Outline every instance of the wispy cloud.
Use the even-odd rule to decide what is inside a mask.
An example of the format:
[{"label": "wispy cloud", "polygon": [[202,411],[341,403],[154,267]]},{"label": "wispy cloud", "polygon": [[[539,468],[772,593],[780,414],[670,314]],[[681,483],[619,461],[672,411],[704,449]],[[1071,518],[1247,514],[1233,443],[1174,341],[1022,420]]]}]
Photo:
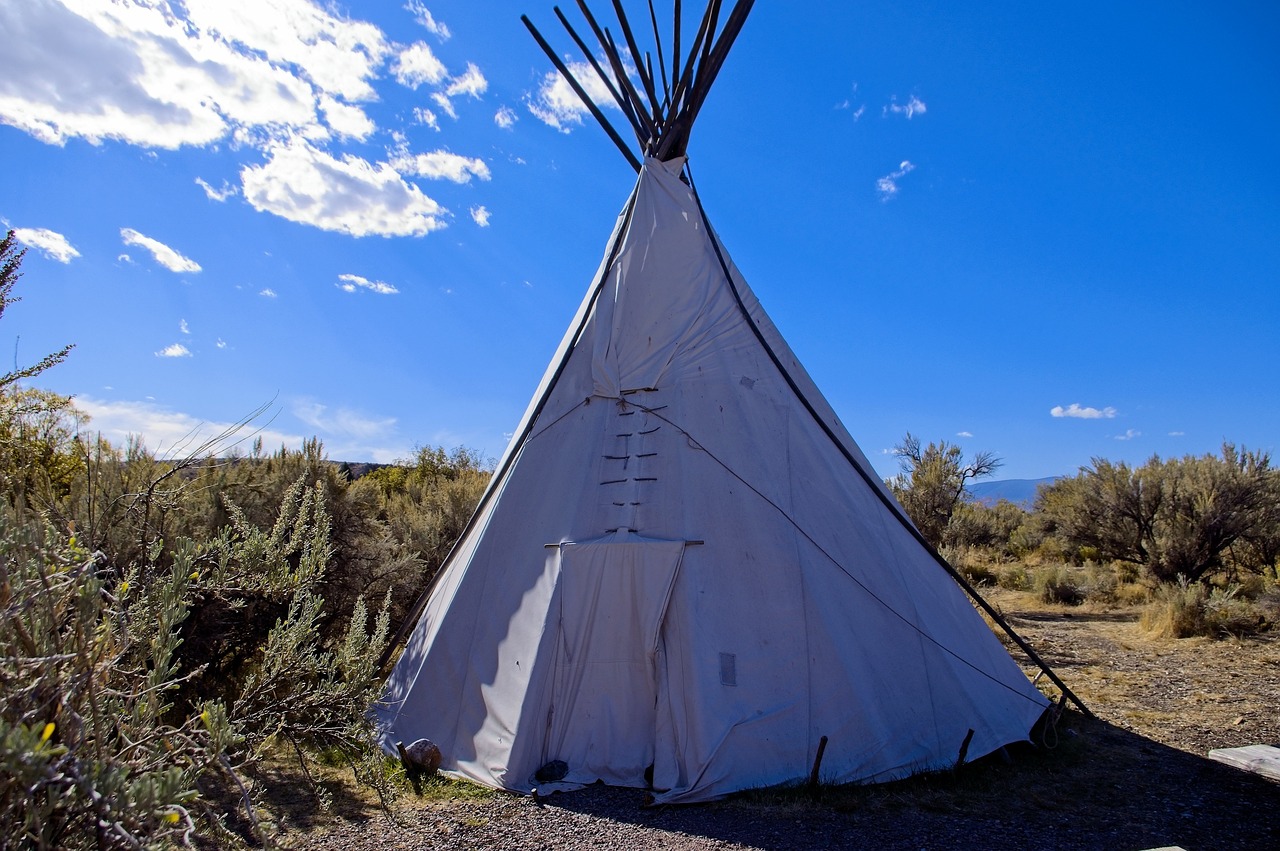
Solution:
[{"label": "wispy cloud", "polygon": [[1111,419],[1117,416],[1118,411],[1113,407],[1098,408],[1083,406],[1078,403],[1073,403],[1065,407],[1061,406],[1054,406],[1050,411],[1051,416],[1058,418],[1104,419]]},{"label": "wispy cloud", "polygon": [[155,353],[156,357],[173,358],[191,357],[192,353],[186,346],[180,343],[174,343]]},{"label": "wispy cloud", "polygon": [[[202,420],[187,414],[173,411],[152,402],[134,401],[104,401],[84,396],[76,396],[76,406],[91,416],[90,428],[117,445],[123,445],[131,435],[143,438],[145,444],[162,457],[181,457],[214,437],[235,430],[236,424]],[[225,454],[237,443],[261,437],[265,445],[299,447],[304,437],[247,424],[212,450],[215,455]]]},{"label": "wispy cloud", "polygon": [[1185,431],[1172,431],[1168,433],[1168,436],[1173,437],[1180,437],[1185,436]]},{"label": "wispy cloud", "polygon": [[442,41],[448,40],[451,36],[451,32],[447,26],[435,18],[425,5],[417,0],[411,0],[406,4],[405,9],[411,12],[419,24]]},{"label": "wispy cloud", "polygon": [[366,440],[387,437],[394,431],[397,421],[394,417],[372,417],[352,409],[342,408],[333,409],[328,406],[309,399],[299,399],[292,404],[292,412],[301,422],[321,432],[339,437]]},{"label": "wispy cloud", "polygon": [[278,297],[277,293],[273,289],[269,288],[263,288],[258,294],[259,296],[267,298],[274,299]]},{"label": "wispy cloud", "polygon": [[475,206],[470,209],[470,214],[474,222],[481,228],[487,228],[490,223],[491,213],[484,205]]},{"label": "wispy cloud", "polygon": [[444,89],[433,94],[432,99],[450,118],[457,119],[458,115],[453,103],[453,98],[466,95],[478,100],[487,89],[488,82],[478,67],[473,63],[468,63],[466,71],[462,74],[451,78]]},{"label": "wispy cloud", "polygon": [[355,274],[340,274],[337,286],[345,292],[354,293],[363,288],[375,293],[385,295],[396,294],[400,291],[392,285],[381,281],[374,281]]},{"label": "wispy cloud", "polygon": [[407,182],[389,163],[372,163],[352,155],[337,157],[316,148],[303,139],[297,137],[271,147],[267,162],[259,166],[246,167],[241,173],[245,198],[255,208],[295,222],[355,236],[420,236],[446,226],[444,209],[416,186]]},{"label": "wispy cloud", "polygon": [[[573,90],[566,79],[556,70],[545,74],[535,94],[526,96],[526,105],[531,114],[549,126],[567,133],[572,129],[572,125],[581,125],[583,117],[590,112]],[[618,108],[607,87],[589,63],[584,62],[571,62],[567,67],[571,74],[580,82],[590,98],[598,106],[614,109]]]},{"label": "wispy cloud", "polygon": [[888,201],[897,195],[899,191],[898,181],[914,170],[916,166],[909,161],[904,160],[900,164],[898,169],[885,176],[878,179],[876,183],[878,193],[882,201]]},{"label": "wispy cloud", "polygon": [[179,326],[179,332],[185,335],[190,335],[190,331],[188,323],[185,319],[180,319]]},{"label": "wispy cloud", "polygon": [[1124,433],[1119,435],[1115,435],[1115,440],[1128,441],[1141,436],[1141,432],[1133,429],[1129,429]]},{"label": "wispy cloud", "polygon": [[434,112],[424,107],[416,107],[413,111],[414,120],[418,123],[429,127],[439,132],[440,127],[438,118]]},{"label": "wispy cloud", "polygon": [[403,172],[430,179],[444,179],[460,184],[469,183],[473,176],[485,181],[492,179],[488,165],[482,159],[466,157],[444,150],[437,150],[432,152],[413,155],[405,153],[399,154],[392,158],[391,165]]},{"label": "wispy cloud", "polygon": [[519,120],[516,112],[509,107],[504,105],[499,108],[494,116],[495,124],[502,129],[511,129]]},{"label": "wispy cloud", "polygon": [[209,199],[219,202],[224,202],[230,198],[238,194],[239,188],[231,185],[225,181],[222,182],[221,188],[216,188],[201,178],[196,177],[194,182],[202,188]]},{"label": "wispy cloud", "polygon": [[146,236],[131,228],[121,228],[120,235],[125,245],[141,247],[150,252],[158,264],[175,273],[199,273],[203,268],[196,262],[188,258],[162,242]]},{"label": "wispy cloud", "polygon": [[973,434],[968,431],[961,431],[957,433],[957,437],[966,438],[972,438]]},{"label": "wispy cloud", "polygon": [[899,104],[895,96],[884,109],[884,115],[892,114],[900,115],[909,120],[918,115],[924,115],[927,111],[927,105],[915,95],[911,95],[906,104]]},{"label": "wispy cloud", "polygon": [[392,66],[392,71],[397,81],[408,88],[416,89],[425,84],[439,84],[448,74],[447,68],[435,55],[429,46],[422,42],[417,42],[401,51]]},{"label": "wispy cloud", "polygon": [[17,239],[26,245],[35,249],[48,258],[64,264],[69,264],[72,259],[81,256],[79,251],[73,247],[67,238],[62,234],[48,229],[30,228],[14,228],[14,234]]}]

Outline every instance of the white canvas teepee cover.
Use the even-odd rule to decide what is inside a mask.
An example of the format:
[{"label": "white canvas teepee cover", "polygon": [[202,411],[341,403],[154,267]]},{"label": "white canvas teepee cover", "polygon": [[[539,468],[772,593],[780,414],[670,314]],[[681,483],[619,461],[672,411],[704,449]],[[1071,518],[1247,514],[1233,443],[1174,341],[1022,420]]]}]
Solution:
[{"label": "white canvas teepee cover", "polygon": [[595,782],[645,787],[648,768],[658,802],[700,802],[738,790],[803,780],[809,775],[821,736],[829,738],[820,774],[828,782],[886,780],[954,764],[971,729],[970,759],[1024,738],[1049,702],[1030,684],[953,580],[886,504],[882,484],[725,255],[718,253],[691,188],[678,178],[683,162],[648,160],[614,234],[610,252],[504,457],[476,517],[452,555],[389,681],[381,716],[387,746],[426,736],[441,746],[445,769],[491,786],[521,791],[543,786],[534,773],[555,759],[568,766],[560,785]]}]

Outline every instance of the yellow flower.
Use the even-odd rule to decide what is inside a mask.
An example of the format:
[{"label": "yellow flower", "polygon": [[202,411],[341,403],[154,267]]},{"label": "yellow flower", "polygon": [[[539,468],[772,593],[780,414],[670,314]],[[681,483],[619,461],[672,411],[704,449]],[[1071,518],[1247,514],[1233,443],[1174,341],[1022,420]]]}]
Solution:
[{"label": "yellow flower", "polygon": [[180,818],[179,814],[176,812],[169,812],[164,815],[164,820],[170,823],[175,824],[179,822]]},{"label": "yellow flower", "polygon": [[206,727],[209,727],[211,719],[210,714],[207,709],[201,712],[201,718]]},{"label": "yellow flower", "polygon": [[52,722],[48,722],[44,727],[40,741],[43,743],[48,741],[56,729],[56,725]]},{"label": "yellow flower", "polygon": [[199,572],[197,571],[191,573],[189,578],[194,581],[199,579]]},{"label": "yellow flower", "polygon": [[120,590],[121,595],[127,594],[130,584],[128,580],[126,580],[121,583]]}]

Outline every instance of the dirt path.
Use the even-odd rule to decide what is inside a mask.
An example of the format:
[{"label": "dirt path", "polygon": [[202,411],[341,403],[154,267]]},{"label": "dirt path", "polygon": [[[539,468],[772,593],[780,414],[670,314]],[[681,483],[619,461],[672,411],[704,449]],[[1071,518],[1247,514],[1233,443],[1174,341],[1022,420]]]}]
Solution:
[{"label": "dirt path", "polygon": [[616,849],[813,849],[839,847],[902,849],[1008,848],[1019,849],[1144,849],[1164,846],[1249,851],[1280,848],[1280,785],[1206,760],[1209,748],[1280,743],[1280,635],[1242,641],[1152,640],[1138,628],[1136,611],[1045,610],[1017,593],[996,591],[991,598],[1097,716],[1095,721],[1070,712],[1059,727],[1056,748],[1016,748],[1011,764],[992,757],[950,775],[855,789],[826,789],[817,794],[761,792],[710,805],[645,809],[642,791],[595,787],[541,801],[500,794],[430,802],[408,796],[394,807],[394,819],[373,806],[354,804],[337,808],[342,815],[313,821],[314,810],[283,838],[289,847],[358,851],[393,848]]}]

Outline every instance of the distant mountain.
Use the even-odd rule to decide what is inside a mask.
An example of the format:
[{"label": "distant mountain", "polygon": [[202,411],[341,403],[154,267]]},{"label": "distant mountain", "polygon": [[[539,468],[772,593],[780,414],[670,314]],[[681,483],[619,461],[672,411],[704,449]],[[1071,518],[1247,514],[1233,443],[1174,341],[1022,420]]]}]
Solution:
[{"label": "distant mountain", "polygon": [[1029,509],[1032,505],[1036,496],[1038,487],[1043,484],[1050,484],[1063,477],[1052,476],[1038,479],[1016,479],[974,482],[967,489],[972,498],[985,505],[993,505],[1002,499]]}]

